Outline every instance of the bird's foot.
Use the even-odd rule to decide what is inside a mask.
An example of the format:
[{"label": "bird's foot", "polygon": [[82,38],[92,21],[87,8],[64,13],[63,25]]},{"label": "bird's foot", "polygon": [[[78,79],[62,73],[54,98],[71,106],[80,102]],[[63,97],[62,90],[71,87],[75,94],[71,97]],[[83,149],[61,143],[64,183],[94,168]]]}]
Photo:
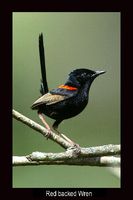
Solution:
[{"label": "bird's foot", "polygon": [[50,138],[52,130],[51,132],[51,129],[47,129],[47,133],[45,135],[47,140]]}]

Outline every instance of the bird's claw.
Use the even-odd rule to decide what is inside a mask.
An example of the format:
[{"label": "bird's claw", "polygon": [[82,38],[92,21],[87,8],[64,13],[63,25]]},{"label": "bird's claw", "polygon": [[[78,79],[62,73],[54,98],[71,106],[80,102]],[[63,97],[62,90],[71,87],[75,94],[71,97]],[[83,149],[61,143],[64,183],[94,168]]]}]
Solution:
[{"label": "bird's claw", "polygon": [[47,133],[45,135],[47,140],[50,138],[51,134],[51,130],[49,129],[47,129]]}]

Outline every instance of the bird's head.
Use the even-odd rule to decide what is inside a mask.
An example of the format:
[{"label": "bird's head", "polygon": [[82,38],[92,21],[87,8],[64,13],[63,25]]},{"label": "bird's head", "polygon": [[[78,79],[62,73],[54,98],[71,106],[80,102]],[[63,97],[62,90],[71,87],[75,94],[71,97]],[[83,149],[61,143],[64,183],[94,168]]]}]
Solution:
[{"label": "bird's head", "polygon": [[69,81],[76,84],[82,85],[86,83],[86,82],[90,82],[90,85],[94,79],[98,76],[106,72],[104,71],[94,71],[89,69],[81,68],[79,69],[77,69],[73,71],[69,74],[69,78],[68,81]]}]

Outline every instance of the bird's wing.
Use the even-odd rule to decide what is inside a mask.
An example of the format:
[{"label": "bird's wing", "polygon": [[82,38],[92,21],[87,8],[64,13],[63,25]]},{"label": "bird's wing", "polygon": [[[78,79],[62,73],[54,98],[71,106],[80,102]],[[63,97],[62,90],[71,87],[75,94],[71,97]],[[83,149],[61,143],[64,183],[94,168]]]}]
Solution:
[{"label": "bird's wing", "polygon": [[55,104],[59,102],[72,97],[76,95],[77,93],[77,91],[67,91],[66,89],[58,88],[53,90],[52,90],[48,93],[44,95],[34,102],[31,108],[33,109],[40,105],[44,104],[47,105]]}]

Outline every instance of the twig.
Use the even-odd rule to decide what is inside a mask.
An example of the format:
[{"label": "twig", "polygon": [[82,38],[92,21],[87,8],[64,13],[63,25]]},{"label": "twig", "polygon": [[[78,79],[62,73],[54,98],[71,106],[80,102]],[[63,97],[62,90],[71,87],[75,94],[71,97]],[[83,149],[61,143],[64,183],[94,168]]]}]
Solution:
[{"label": "twig", "polygon": [[84,157],[80,155],[80,156],[77,154],[72,150],[68,150],[68,151],[60,153],[51,153],[33,152],[32,154],[25,156],[13,156],[13,164],[14,166],[18,166],[37,165],[80,165],[85,166],[83,165],[92,166],[101,166],[110,167],[108,166],[114,167],[115,165],[115,167],[120,165],[120,158],[118,157],[111,156],[93,157]]},{"label": "twig", "polygon": [[[68,142],[58,135],[53,132],[51,132],[51,134],[49,138],[50,139],[57,143],[64,148],[67,149],[66,152],[58,153],[49,153],[33,152],[32,154],[25,156],[13,156],[13,165],[15,166],[28,165],[43,165],[41,164],[50,165],[56,165],[54,164],[63,165],[80,165],[101,166],[118,166],[120,163],[120,159],[119,157],[115,157],[115,155],[120,155],[120,145],[114,145],[112,144],[94,147],[83,148],[79,147],[79,148],[74,147]],[[19,121],[20,121],[35,130],[41,133],[42,135],[46,137],[48,132],[45,128],[28,118],[18,112],[14,110],[13,111],[13,117]]]},{"label": "twig", "polygon": [[[89,154],[91,156],[95,155],[93,156],[108,155],[115,155],[120,154],[120,145],[116,145],[108,144],[110,145],[105,145],[96,147],[82,148],[81,150],[81,154],[84,155],[84,156]],[[18,112],[14,110],[13,111],[13,117],[19,121],[20,121],[33,129],[39,132],[45,137],[47,137],[48,130],[42,126],[40,125],[28,118]],[[69,143],[61,137],[53,132],[51,132],[51,134],[49,138],[50,139],[57,143],[66,149],[72,147],[70,143]]]},{"label": "twig", "polygon": [[[48,131],[47,129],[40,125],[30,119],[26,117],[20,113],[14,110],[13,109],[12,115],[13,113],[13,117],[17,120],[20,121],[30,127],[38,132],[39,132],[45,137],[47,137]],[[69,143],[58,135],[51,131],[51,133],[49,137],[49,139],[50,139],[57,143],[61,146],[66,149],[72,146],[71,145],[70,143]]]},{"label": "twig", "polygon": [[81,155],[83,156],[87,156],[89,155],[90,157],[103,156],[119,155],[120,155],[121,152],[120,145],[117,145],[109,144],[107,145],[97,146],[95,147],[81,148]]}]

